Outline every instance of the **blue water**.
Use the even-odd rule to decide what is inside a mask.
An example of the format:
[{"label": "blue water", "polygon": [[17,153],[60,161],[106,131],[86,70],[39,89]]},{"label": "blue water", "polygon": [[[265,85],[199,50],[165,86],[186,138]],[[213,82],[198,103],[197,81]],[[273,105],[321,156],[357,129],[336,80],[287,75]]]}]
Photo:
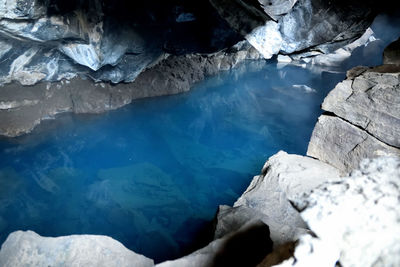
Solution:
[{"label": "blue water", "polygon": [[[258,174],[266,159],[281,149],[290,153],[305,154],[314,125],[321,112],[320,104],[331,88],[345,77],[344,71],[352,63],[347,62],[345,67],[333,68],[329,71],[317,71],[291,65],[278,69],[276,63],[255,62],[245,64],[235,70],[210,78],[196,86],[191,92],[173,96],[139,100],[121,109],[99,115],[77,115],[65,114],[52,121],[46,121],[30,134],[14,139],[1,139],[0,144],[0,244],[12,231],[29,229],[45,236],[55,236],[75,234],[95,234],[108,235],[123,243],[128,248],[152,258],[157,262],[181,256],[196,247],[196,241],[201,239],[214,216],[219,204],[232,205],[245,189],[254,175]],[[380,57],[365,57],[365,64],[380,64]]]}]

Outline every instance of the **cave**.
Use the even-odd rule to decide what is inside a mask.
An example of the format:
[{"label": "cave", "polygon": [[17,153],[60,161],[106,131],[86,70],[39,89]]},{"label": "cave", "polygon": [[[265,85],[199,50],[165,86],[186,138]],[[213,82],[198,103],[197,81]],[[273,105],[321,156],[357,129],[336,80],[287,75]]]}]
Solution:
[{"label": "cave", "polygon": [[[400,197],[400,62],[399,58],[400,8],[390,1],[254,0],[148,1],[106,0],[0,0],[0,197],[0,266],[206,266],[343,266],[395,266],[400,263],[398,253],[400,212],[397,207]],[[361,257],[362,250],[369,251],[368,257]],[[364,219],[361,223],[353,215]]]}]

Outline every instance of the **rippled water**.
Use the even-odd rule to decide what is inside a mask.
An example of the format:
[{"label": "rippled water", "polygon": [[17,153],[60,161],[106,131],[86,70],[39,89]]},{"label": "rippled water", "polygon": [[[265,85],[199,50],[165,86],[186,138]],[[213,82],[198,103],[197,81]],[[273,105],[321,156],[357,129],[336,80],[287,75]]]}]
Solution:
[{"label": "rippled water", "polygon": [[218,206],[222,204],[232,205],[249,184],[253,175],[257,174],[268,157],[280,150],[304,155],[316,120],[320,113],[320,103],[331,88],[345,77],[343,70],[360,63],[372,65],[380,63],[380,57],[372,56],[377,50],[364,48],[356,53],[371,55],[360,62],[359,55],[355,61],[347,61],[342,67],[325,71],[289,65],[278,69],[275,62],[265,63],[260,62],[245,64],[238,69],[211,78],[197,85],[191,92],[174,96],[140,100],[118,110],[99,115],[63,115],[54,121],[47,121],[31,134],[16,139],[5,139],[0,142],[0,244],[10,232],[21,229],[31,229],[44,236],[55,236],[75,234],[99,234],[112,236],[130,249],[159,261],[180,256],[199,244],[192,240],[202,240]]}]

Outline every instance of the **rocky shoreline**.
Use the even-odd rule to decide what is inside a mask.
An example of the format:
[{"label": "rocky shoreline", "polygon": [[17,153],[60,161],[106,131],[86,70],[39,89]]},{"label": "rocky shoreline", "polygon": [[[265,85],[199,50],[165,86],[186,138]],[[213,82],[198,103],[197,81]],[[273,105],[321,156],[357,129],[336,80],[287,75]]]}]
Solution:
[{"label": "rocky shoreline", "polygon": [[[68,6],[54,0],[39,1],[27,0],[20,1],[9,0],[0,2],[0,37],[0,59],[2,63],[0,70],[0,136],[15,137],[29,132],[44,119],[49,119],[62,112],[85,113],[98,113],[118,108],[130,103],[134,99],[187,92],[193,84],[220,71],[228,70],[247,60],[268,59],[278,54],[287,60],[300,60],[320,64],[334,64],[350,55],[353,49],[368,42],[373,33],[369,27],[376,13],[372,3],[360,5],[356,0],[350,2],[352,9],[340,3],[327,3],[317,0],[259,2],[258,4],[239,1],[203,1],[198,3],[164,2],[162,11],[154,10],[151,3],[155,1],[135,8],[138,16],[133,18],[130,13],[131,4],[119,1],[104,4],[99,0],[91,0],[90,6],[78,1]],[[195,34],[200,28],[205,34]],[[131,23],[136,27],[128,27]]]},{"label": "rocky shoreline", "polygon": [[[369,41],[370,34],[357,39],[368,28],[373,16],[373,4],[364,5],[351,0],[354,10],[348,11],[348,5],[315,0],[271,1],[239,1],[213,0],[209,3],[220,16],[214,23],[219,30],[228,28],[226,24],[237,31],[217,38],[215,32],[207,41],[218,39],[218,45],[199,48],[178,47],[179,43],[163,37],[153,42],[161,47],[147,47],[154,36],[147,36],[144,30],[122,28],[120,35],[133,38],[113,40],[114,16],[106,17],[104,13],[114,14],[112,5],[103,11],[100,1],[95,0],[86,13],[61,9],[57,1],[45,1],[55,10],[45,11],[38,1],[11,1],[1,1],[0,16],[0,59],[6,60],[0,74],[0,136],[14,137],[30,132],[42,121],[63,112],[86,113],[98,113],[118,108],[140,98],[173,94],[187,91],[197,82],[220,71],[231,69],[244,61],[271,57],[280,53],[281,62],[303,59],[303,63],[319,63],[342,57],[340,48],[354,42],[360,45]],[[216,218],[214,240],[205,247],[182,258],[161,263],[156,266],[396,266],[400,265],[400,103],[400,77],[399,40],[388,47],[384,55],[384,65],[372,68],[357,67],[347,72],[347,79],[337,85],[324,100],[322,108],[325,112],[318,120],[309,143],[307,156],[291,155],[282,151],[271,157],[243,194],[232,206],[220,206]],[[154,266],[154,261],[130,251],[117,241],[105,236],[81,235],[58,237],[42,237],[31,231],[18,231],[10,234],[0,249],[0,266]],[[158,27],[165,22],[168,26],[159,33],[170,33],[177,24],[194,21],[207,13],[198,13],[190,6],[182,6],[174,14],[173,22],[153,12],[145,6],[146,16],[128,22],[142,26],[150,21]],[[213,47],[213,52],[198,52]],[[232,46],[240,37],[246,39]],[[113,51],[116,43],[124,45]],[[57,58],[57,64],[47,59]]]},{"label": "rocky shoreline", "polygon": [[[400,223],[399,201],[400,197],[400,150],[398,142],[400,120],[399,116],[400,98],[400,62],[392,63],[373,68],[357,67],[348,71],[346,80],[336,86],[324,100],[322,107],[326,112],[318,120],[309,144],[308,157],[280,152],[269,159],[264,166],[260,175],[255,177],[248,188],[232,207],[220,206],[216,219],[214,240],[207,246],[183,258],[162,263],[156,266],[232,266],[239,264],[243,266],[305,266],[336,266],[397,266],[400,262]],[[152,261],[127,250],[118,241],[99,236],[74,236],[54,238],[41,237],[32,232],[17,231],[11,234],[3,245],[0,254],[0,266],[79,264],[83,263],[95,266],[153,266]],[[90,241],[98,243],[89,246]]]}]

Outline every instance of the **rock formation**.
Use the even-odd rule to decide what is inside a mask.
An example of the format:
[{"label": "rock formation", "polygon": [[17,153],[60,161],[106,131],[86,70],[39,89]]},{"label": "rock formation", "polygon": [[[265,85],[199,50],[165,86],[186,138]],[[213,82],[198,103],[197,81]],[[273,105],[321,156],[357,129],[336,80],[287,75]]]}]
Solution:
[{"label": "rock formation", "polygon": [[260,54],[246,42],[241,42],[227,50],[223,50],[209,55],[191,54],[179,56],[167,55],[156,64],[139,75],[134,82],[114,84],[106,83],[95,83],[87,79],[75,78],[57,83],[46,83],[42,82],[32,86],[23,87],[16,83],[9,84],[0,88],[0,135],[14,137],[29,132],[44,119],[52,118],[56,114],[64,112],[85,113],[98,113],[118,108],[130,103],[133,99],[181,93],[189,90],[193,84],[203,79],[222,70],[227,70],[234,67],[245,59],[260,59]]},{"label": "rock formation", "polygon": [[253,219],[260,219],[270,227],[271,233],[271,237],[275,246],[283,244],[287,242],[296,240],[300,235],[306,232],[307,227],[297,211],[290,204],[289,199],[294,199],[298,196],[313,189],[328,180],[335,179],[339,176],[339,172],[334,168],[311,158],[279,152],[268,160],[264,166],[261,175],[255,177],[247,189],[243,194],[234,204],[233,208],[225,206],[220,207],[217,217],[218,220],[214,237],[219,238],[229,233],[238,229],[247,222]]},{"label": "rock formation", "polygon": [[3,244],[0,251],[0,266],[12,266],[16,267],[23,266],[107,266],[126,267],[130,266],[145,267],[153,266],[153,260],[147,258],[143,256],[130,251],[117,241],[107,236],[83,235],[74,235],[70,236],[53,238],[49,237],[42,237],[31,231],[18,231],[12,233]]},{"label": "rock formation", "polygon": [[[138,6],[134,16],[128,15],[129,11],[123,11],[121,17],[114,15],[124,6],[123,1],[75,1],[68,3],[56,0],[0,0],[0,57],[3,61],[0,83],[7,84],[0,89],[0,135],[16,136],[29,131],[43,119],[65,111],[80,113],[100,112],[122,106],[136,98],[183,92],[189,90],[192,85],[206,76],[235,66],[245,59],[269,58],[275,54],[299,53],[299,57],[329,53],[357,39],[367,28],[373,16],[372,3],[312,0],[274,1],[241,1],[211,0],[212,5],[226,22],[247,40],[234,45],[241,38],[231,30],[216,39],[215,35],[229,28],[219,17],[213,23],[214,35],[200,37],[207,44],[199,47],[185,39],[183,46],[173,41],[177,34],[174,30],[191,32],[194,21],[204,22],[204,9],[196,13],[192,5],[178,5],[173,1],[165,1],[165,11],[158,13],[150,8],[157,0]],[[397,43],[385,50],[385,65],[373,68],[357,67],[348,72],[346,80],[339,84],[326,98],[322,106],[326,112],[319,118],[312,135],[306,157],[281,152],[271,157],[264,167],[261,175],[255,177],[247,190],[232,207],[221,205],[216,220],[215,239],[208,246],[180,259],[159,264],[162,266],[214,266],[251,265],[269,266],[287,258],[280,266],[398,266],[400,262],[400,214],[398,209],[400,197],[400,142],[400,82]],[[52,238],[41,237],[34,233],[17,231],[11,234],[0,250],[0,266],[42,265],[153,266],[152,260],[133,253],[111,238],[87,235]],[[152,39],[149,29],[140,29],[141,25],[150,25],[159,38]],[[131,83],[114,85],[109,83],[95,83],[91,80]],[[55,84],[40,81],[62,81]],[[127,27],[126,20],[136,27]],[[359,170],[346,175],[359,166]],[[15,81],[31,87],[23,87]],[[281,60],[292,60],[281,56]]]},{"label": "rock formation", "polygon": [[399,158],[382,157],[374,160],[366,160],[361,163],[360,169],[339,181],[326,183],[307,196],[297,200],[295,204],[298,209],[303,210],[301,216],[316,236],[303,236],[295,250],[294,257],[278,266],[334,266],[338,263],[342,266],[398,266],[400,262],[400,211],[398,207],[400,203],[400,162]]},{"label": "rock formation", "polygon": [[[340,1],[303,0],[299,1],[237,1],[207,0],[192,2],[177,0],[150,0],[139,4],[120,0],[115,1],[99,0],[65,2],[57,0],[1,0],[0,5],[0,56],[2,63],[0,70],[0,122],[0,135],[15,136],[29,132],[42,120],[63,112],[97,113],[123,106],[137,98],[170,94],[186,91],[194,83],[218,71],[226,70],[247,59],[269,58],[278,53],[288,54],[301,52],[300,58],[330,53],[345,45],[354,41],[366,31],[375,14],[372,2],[365,3],[354,0],[345,4]],[[360,44],[367,41],[371,32],[367,31],[363,38],[355,43]],[[352,47],[344,51],[347,56]]]},{"label": "rock formation", "polygon": [[329,113],[320,117],[312,135],[307,154],[330,164],[345,172],[349,171],[357,167],[363,158],[371,158],[381,155],[400,155],[400,79],[400,69],[395,72],[382,72],[384,66],[376,68],[359,68],[349,71],[348,79],[337,85],[325,99],[321,108]]}]

